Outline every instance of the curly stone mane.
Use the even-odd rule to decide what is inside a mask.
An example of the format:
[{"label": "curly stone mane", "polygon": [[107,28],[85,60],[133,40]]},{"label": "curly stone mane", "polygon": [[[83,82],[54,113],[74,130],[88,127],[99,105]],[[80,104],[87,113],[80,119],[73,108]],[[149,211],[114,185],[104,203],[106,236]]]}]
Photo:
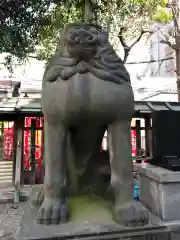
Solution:
[{"label": "curly stone mane", "polygon": [[[118,84],[130,84],[130,77],[120,57],[116,54],[114,50],[110,44],[108,39],[108,35],[100,26],[92,24],[80,23],[76,23],[67,26],[62,35],[54,56],[50,60],[44,75],[43,82],[55,82],[59,76],[62,80],[67,81],[77,73],[84,74],[89,72],[96,77],[104,81],[112,82]],[[82,45],[79,42],[78,34],[82,33],[82,30],[84,39]],[[87,54],[83,54],[90,57],[83,58],[81,54],[86,53],[87,50]]]}]

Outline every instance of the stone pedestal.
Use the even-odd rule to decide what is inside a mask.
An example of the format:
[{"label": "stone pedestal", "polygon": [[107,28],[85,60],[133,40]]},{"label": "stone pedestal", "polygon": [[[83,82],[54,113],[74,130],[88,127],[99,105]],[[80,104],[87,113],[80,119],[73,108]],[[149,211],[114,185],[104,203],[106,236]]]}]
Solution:
[{"label": "stone pedestal", "polygon": [[149,164],[138,167],[138,171],[140,176],[140,200],[146,207],[163,221],[169,221],[180,220],[180,172],[175,172],[159,167],[154,166]]},{"label": "stone pedestal", "polygon": [[128,228],[127,226],[126,228],[119,225],[112,221],[100,221],[97,219],[87,219],[87,221],[71,222],[66,224],[45,226],[36,224],[34,220],[35,218],[35,209],[29,204],[27,204],[24,209],[24,214],[19,228],[15,236],[14,235],[15,240],[68,240],[73,239],[104,240],[102,239],[111,240],[119,239],[124,240],[148,240],[152,239],[157,240],[171,240],[171,234],[166,226],[159,224],[150,224],[144,227]]},{"label": "stone pedestal", "polygon": [[15,236],[14,235],[15,240],[36,240],[34,239],[43,240],[52,240],[79,239],[84,239],[95,240],[110,239],[114,240],[117,239],[126,240],[124,239],[133,240],[148,240],[152,239],[157,240],[170,240],[170,234],[169,229],[165,226],[159,223],[159,218],[154,217],[153,214],[149,213],[149,224],[143,227],[137,227],[133,228],[121,226],[115,222],[114,223],[111,207],[105,200],[90,196],[84,196],[72,198],[69,201],[71,207],[71,217],[68,223],[63,224],[59,225],[53,225],[45,226],[36,224],[35,220],[38,208],[38,206],[35,206],[35,197],[36,189],[41,188],[41,186],[34,187],[34,191],[31,192],[29,201],[24,207],[23,211],[24,211],[19,228]]},{"label": "stone pedestal", "polygon": [[138,166],[138,170],[140,178],[140,202],[161,220],[159,221],[172,229],[174,233],[174,237],[171,239],[180,239],[180,172],[175,172],[159,167],[149,164]]}]

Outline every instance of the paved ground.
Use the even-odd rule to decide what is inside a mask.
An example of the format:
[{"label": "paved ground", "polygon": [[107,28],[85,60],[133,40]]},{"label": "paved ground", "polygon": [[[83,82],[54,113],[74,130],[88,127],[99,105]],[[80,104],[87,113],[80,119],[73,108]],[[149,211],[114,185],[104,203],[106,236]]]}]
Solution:
[{"label": "paved ground", "polygon": [[[10,232],[11,232],[13,236],[19,226],[20,222],[23,212],[23,206],[28,203],[26,202],[21,202],[17,204],[9,203],[1,203],[0,201],[0,240],[4,239],[2,238],[3,230]],[[6,193],[7,192],[8,192],[10,196],[10,200],[12,197],[12,189],[7,189]],[[8,194],[5,194],[4,191],[0,191],[4,193],[3,197],[2,195],[0,198],[4,199],[3,198],[4,195],[5,195],[6,198],[8,198]],[[7,237],[6,240],[13,239],[8,237]],[[135,181],[136,182],[138,181],[138,177]]]},{"label": "paved ground", "polygon": [[1,231],[4,230],[12,233],[13,235],[17,229],[18,229],[23,212],[23,206],[27,203],[22,202],[17,204],[9,203],[4,203],[6,204],[1,203],[0,206],[0,239],[1,237]]}]

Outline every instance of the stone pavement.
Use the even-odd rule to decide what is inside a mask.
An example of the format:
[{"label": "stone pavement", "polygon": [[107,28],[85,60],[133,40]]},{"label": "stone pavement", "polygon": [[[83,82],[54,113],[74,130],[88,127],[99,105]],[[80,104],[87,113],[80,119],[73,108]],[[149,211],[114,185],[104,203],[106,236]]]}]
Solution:
[{"label": "stone pavement", "polygon": [[[18,228],[20,223],[21,218],[23,213],[23,206],[28,203],[24,202],[21,202],[17,204],[11,203],[1,203],[0,206],[0,239],[12,239],[9,235],[9,233],[12,233],[13,236],[14,234]],[[2,230],[5,230],[3,231],[8,232],[7,237],[7,238],[2,236]],[[6,237],[6,232],[5,235]]]}]

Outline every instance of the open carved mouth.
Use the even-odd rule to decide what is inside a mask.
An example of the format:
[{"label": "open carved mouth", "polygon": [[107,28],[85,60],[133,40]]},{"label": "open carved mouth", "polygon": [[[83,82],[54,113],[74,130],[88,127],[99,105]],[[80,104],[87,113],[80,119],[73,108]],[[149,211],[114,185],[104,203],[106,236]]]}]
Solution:
[{"label": "open carved mouth", "polygon": [[76,44],[78,45],[70,46],[72,45],[67,45],[67,50],[70,56],[77,58],[88,59],[90,59],[96,52],[96,47],[94,45],[92,46],[89,44]]}]

